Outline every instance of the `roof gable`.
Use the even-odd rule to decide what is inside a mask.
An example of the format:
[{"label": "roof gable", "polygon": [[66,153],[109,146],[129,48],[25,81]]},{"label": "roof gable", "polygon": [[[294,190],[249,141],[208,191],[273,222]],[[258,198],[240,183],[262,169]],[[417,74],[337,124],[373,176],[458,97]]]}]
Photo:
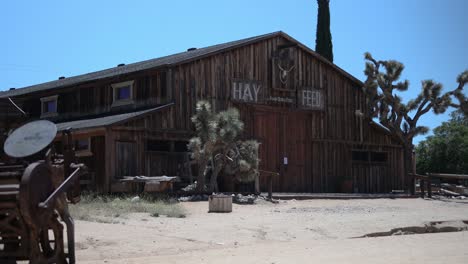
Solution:
[{"label": "roof gable", "polygon": [[0,98],[11,97],[23,95],[36,92],[49,90],[76,85],[117,76],[136,72],[155,68],[168,67],[188,62],[210,56],[225,51],[243,46],[267,39],[279,36],[286,38],[288,41],[296,43],[299,47],[307,52],[316,58],[337,70],[344,75],[360,85],[362,85],[361,81],[327,60],[303,44],[283,32],[280,31],[271,33],[225,43],[197,49],[157,58],[116,67],[57,80],[7,91],[0,92]]}]

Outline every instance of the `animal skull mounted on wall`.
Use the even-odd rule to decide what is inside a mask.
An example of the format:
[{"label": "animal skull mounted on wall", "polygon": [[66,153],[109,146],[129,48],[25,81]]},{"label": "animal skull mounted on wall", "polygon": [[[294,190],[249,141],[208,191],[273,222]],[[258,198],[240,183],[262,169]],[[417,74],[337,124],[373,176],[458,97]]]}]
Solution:
[{"label": "animal skull mounted on wall", "polygon": [[280,81],[284,84],[286,83],[289,72],[291,72],[295,67],[295,65],[292,66],[288,69],[287,70],[281,67],[280,63],[277,64],[277,65],[281,72],[280,77]]}]

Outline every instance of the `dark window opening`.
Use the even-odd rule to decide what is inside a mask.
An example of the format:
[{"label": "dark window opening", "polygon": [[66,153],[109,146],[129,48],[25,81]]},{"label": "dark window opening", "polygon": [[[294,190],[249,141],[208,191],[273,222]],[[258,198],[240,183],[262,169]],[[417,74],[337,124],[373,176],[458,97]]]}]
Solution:
[{"label": "dark window opening", "polygon": [[352,160],[355,161],[362,161],[366,162],[369,161],[369,153],[365,151],[352,151]]},{"label": "dark window opening", "polygon": [[160,85],[161,93],[161,97],[163,97],[163,98],[167,96],[167,73],[165,72],[161,72],[160,79]]},{"label": "dark window opening", "polygon": [[147,140],[146,149],[148,151],[160,151],[169,152],[170,150],[170,141],[152,140]]},{"label": "dark window opening", "polygon": [[131,93],[131,86],[126,86],[118,88],[117,87],[116,96],[116,100],[123,100],[130,99]]},{"label": "dark window opening", "polygon": [[186,141],[175,141],[174,144],[174,151],[177,152],[188,152],[188,148],[187,146],[188,142]]},{"label": "dark window opening", "polygon": [[80,139],[75,141],[75,151],[83,151],[91,149],[89,148],[89,139]]},{"label": "dark window opening", "polygon": [[387,156],[388,156],[386,152],[371,152],[370,159],[371,157],[371,162],[386,162],[387,160]]},{"label": "dark window opening", "polygon": [[53,148],[56,153],[61,154],[62,154],[63,150],[63,145],[61,141],[57,141],[53,143]]},{"label": "dark window opening", "polygon": [[56,100],[49,100],[51,101],[47,101],[43,102],[43,113],[55,113],[57,108]]}]

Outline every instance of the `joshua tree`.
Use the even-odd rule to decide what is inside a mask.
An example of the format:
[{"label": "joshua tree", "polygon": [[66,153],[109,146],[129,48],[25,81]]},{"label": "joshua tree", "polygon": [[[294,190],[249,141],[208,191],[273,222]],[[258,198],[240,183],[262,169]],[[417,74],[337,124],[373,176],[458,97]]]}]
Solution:
[{"label": "joshua tree", "polygon": [[[397,61],[392,60],[386,61],[375,60],[370,53],[365,53],[366,65],[364,73],[367,77],[364,86],[364,91],[367,96],[370,116],[372,118],[378,118],[381,124],[390,130],[391,134],[397,138],[403,143],[404,151],[404,167],[406,175],[412,167],[412,162],[413,140],[415,136],[427,133],[429,128],[417,124],[421,116],[432,110],[436,114],[444,113],[449,106],[458,107],[462,105],[466,106],[466,98],[463,94],[463,88],[468,79],[468,71],[465,71],[457,77],[458,87],[452,91],[442,94],[442,84],[429,80],[422,81],[422,88],[420,93],[415,99],[411,100],[407,103],[403,103],[401,97],[395,94],[396,91],[402,92],[408,89],[409,83],[407,80],[399,81],[404,65]],[[407,188],[413,192],[411,177],[406,176],[406,180]],[[460,104],[453,103],[451,99],[452,95],[459,99]]]},{"label": "joshua tree", "polygon": [[333,62],[333,51],[332,38],[330,30],[330,21],[329,0],[317,0],[318,6],[317,26],[316,37],[316,44],[315,51],[327,59],[331,62]]},{"label": "joshua tree", "polygon": [[196,114],[192,117],[192,121],[195,125],[197,136],[190,140],[188,147],[192,153],[192,157],[198,162],[199,168],[197,182],[197,191],[203,191],[206,177],[211,171],[209,190],[218,192],[217,179],[220,172],[224,170],[227,174],[235,176],[238,181],[252,181],[258,174],[258,167],[259,163],[258,154],[258,148],[259,144],[255,141],[240,141],[236,138],[242,133],[244,125],[240,118],[238,110],[234,108],[230,108],[217,114],[213,113],[211,109],[211,105],[205,101],[199,101],[196,106]]}]

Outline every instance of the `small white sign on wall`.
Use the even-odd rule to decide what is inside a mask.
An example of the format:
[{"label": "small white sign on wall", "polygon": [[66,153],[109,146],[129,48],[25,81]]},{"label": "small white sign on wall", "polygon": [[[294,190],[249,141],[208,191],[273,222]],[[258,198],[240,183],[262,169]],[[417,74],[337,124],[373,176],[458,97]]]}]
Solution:
[{"label": "small white sign on wall", "polygon": [[283,157],[283,163],[284,165],[288,165],[288,157]]}]

